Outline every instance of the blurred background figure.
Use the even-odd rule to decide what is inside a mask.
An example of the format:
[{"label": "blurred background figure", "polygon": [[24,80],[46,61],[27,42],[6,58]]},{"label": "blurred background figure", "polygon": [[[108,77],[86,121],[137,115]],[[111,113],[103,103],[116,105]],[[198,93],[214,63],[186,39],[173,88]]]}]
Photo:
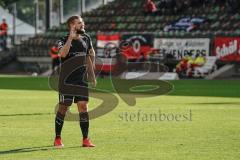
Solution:
[{"label": "blurred background figure", "polygon": [[194,60],[189,62],[188,64],[188,68],[187,69],[186,74],[188,77],[192,77],[194,72],[194,70],[196,67],[200,67],[204,65],[206,62],[206,55],[202,53],[200,54],[198,54],[196,55]]},{"label": "blurred background figure", "polygon": [[145,4],[144,5],[144,10],[146,14],[153,14],[157,12],[157,8],[155,4],[152,0],[146,0]]},{"label": "blurred background figure", "polygon": [[184,56],[176,66],[176,72],[180,74],[180,73],[184,72],[184,74],[187,70],[190,63],[191,64],[193,61],[192,54],[190,53],[188,53],[185,57]]},{"label": "blurred background figure", "polygon": [[8,29],[8,23],[7,25],[6,20],[7,19],[3,18],[1,23],[0,26],[0,36],[1,48],[4,50],[8,50],[7,45],[7,39],[8,33],[7,35]]},{"label": "blurred background figure", "polygon": [[55,44],[50,48],[49,55],[51,56],[52,60],[52,71],[54,71],[54,69],[58,67],[60,63],[58,52],[58,48],[57,44]]}]

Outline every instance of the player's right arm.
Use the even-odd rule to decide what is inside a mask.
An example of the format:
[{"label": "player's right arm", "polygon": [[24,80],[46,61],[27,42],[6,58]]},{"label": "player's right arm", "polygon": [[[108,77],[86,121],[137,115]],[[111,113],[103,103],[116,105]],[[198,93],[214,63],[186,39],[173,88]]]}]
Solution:
[{"label": "player's right arm", "polygon": [[71,43],[74,37],[76,37],[76,33],[75,26],[74,26],[70,29],[70,33],[66,42],[62,47],[60,43],[59,46],[59,56],[63,58],[65,58],[69,52],[71,45]]}]

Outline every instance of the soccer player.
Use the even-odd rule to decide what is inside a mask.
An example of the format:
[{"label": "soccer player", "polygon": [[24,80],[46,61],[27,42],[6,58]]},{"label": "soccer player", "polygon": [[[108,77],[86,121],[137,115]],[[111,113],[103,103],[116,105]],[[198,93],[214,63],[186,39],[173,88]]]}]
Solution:
[{"label": "soccer player", "polygon": [[[63,68],[65,63],[73,58],[82,58],[86,60],[86,65],[85,65],[70,72],[65,82],[70,85],[77,86],[88,87],[88,84],[86,80],[85,72],[88,71],[89,75],[87,76],[91,76],[93,86],[96,86],[96,81],[94,73],[94,69],[95,67],[94,62],[94,58],[95,54],[90,36],[85,33],[84,24],[83,19],[79,16],[71,16],[67,21],[67,25],[69,30],[69,34],[59,40],[58,43],[59,55],[61,59],[60,74],[59,80],[61,76],[67,70]],[[90,140],[88,136],[89,128],[88,100],[88,88],[87,91],[84,95],[76,95],[75,93],[71,94],[65,94],[60,91],[62,89],[59,89],[59,107],[56,115],[55,122],[55,130],[56,138],[55,136],[54,146],[60,148],[64,146],[62,142],[61,135],[62,128],[64,123],[64,118],[67,111],[72,104],[72,102],[76,103],[78,108],[79,114],[79,120],[80,128],[82,132],[83,139],[82,144],[83,147],[96,147]],[[63,87],[59,85],[59,88]]]}]

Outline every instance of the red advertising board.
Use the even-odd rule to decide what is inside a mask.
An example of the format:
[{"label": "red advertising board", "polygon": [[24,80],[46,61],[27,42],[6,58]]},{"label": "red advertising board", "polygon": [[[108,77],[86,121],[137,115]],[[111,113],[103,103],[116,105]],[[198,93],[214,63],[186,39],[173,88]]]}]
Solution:
[{"label": "red advertising board", "polygon": [[121,54],[125,56],[128,59],[138,59],[142,54],[145,56],[152,50],[153,46],[153,35],[149,34],[125,34],[123,35],[122,36],[122,42],[124,42],[124,43],[129,45],[125,46],[121,46],[120,48]]},{"label": "red advertising board", "polygon": [[108,73],[113,72],[117,67],[117,61],[116,57],[117,51],[120,41],[120,34],[116,34],[110,35],[100,34],[102,35],[97,35],[97,49],[96,68],[99,72],[100,71]]},{"label": "red advertising board", "polygon": [[239,61],[240,63],[240,37],[216,37],[214,41],[214,48],[213,55],[218,57],[220,60],[228,62],[235,61]]}]

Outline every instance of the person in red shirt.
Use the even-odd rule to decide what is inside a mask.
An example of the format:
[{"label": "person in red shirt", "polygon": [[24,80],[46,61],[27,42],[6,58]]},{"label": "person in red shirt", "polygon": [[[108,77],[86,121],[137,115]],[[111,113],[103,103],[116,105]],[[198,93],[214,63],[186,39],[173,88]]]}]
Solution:
[{"label": "person in red shirt", "polygon": [[0,38],[2,42],[1,45],[3,49],[3,50],[7,50],[7,37],[8,33],[7,35],[8,29],[8,24],[6,23],[6,19],[4,18],[3,17],[2,22],[0,25]]},{"label": "person in red shirt", "polygon": [[145,4],[144,5],[144,11],[147,13],[156,13],[157,12],[157,8],[155,4],[152,0],[146,0]]},{"label": "person in red shirt", "polygon": [[58,65],[59,67],[60,62],[58,52],[58,45],[56,44],[53,46],[52,46],[49,52],[50,57],[51,55],[52,61],[52,71],[54,71],[54,70]]}]

